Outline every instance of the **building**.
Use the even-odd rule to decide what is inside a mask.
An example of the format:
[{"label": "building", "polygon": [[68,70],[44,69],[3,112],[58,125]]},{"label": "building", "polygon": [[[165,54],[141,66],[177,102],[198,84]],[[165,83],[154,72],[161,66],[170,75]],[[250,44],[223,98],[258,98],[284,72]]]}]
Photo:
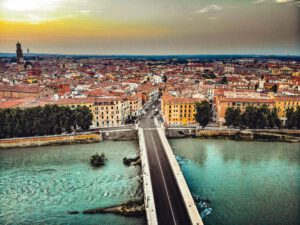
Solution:
[{"label": "building", "polygon": [[193,98],[173,97],[174,96],[163,95],[161,99],[161,110],[163,118],[165,122],[166,123],[171,125],[174,124],[179,125],[196,124],[195,116],[196,112],[196,103],[199,102],[203,101],[205,99]]},{"label": "building", "polygon": [[235,72],[235,68],[232,66],[225,66],[224,69],[224,73],[227,74],[231,74]]},{"label": "building", "polygon": [[215,100],[215,104],[216,116],[217,122],[222,123],[226,122],[225,121],[225,114],[228,107],[239,108],[243,113],[248,105],[249,106],[260,107],[264,105],[268,106],[268,108],[273,109],[275,105],[275,100],[270,98],[229,98],[222,96],[220,97],[216,97]]},{"label": "building", "polygon": [[24,61],[22,47],[21,49],[21,44],[18,42],[16,45],[16,51],[17,63],[19,64],[23,64]]},{"label": "building", "polygon": [[282,74],[287,75],[291,75],[293,73],[293,69],[292,69],[288,67],[284,66],[285,67],[281,67],[279,70],[279,73]]},{"label": "building", "polygon": [[85,106],[89,108],[92,111],[94,103],[94,98],[63,98],[65,99],[60,99],[52,101],[51,102],[50,104],[55,104],[59,106],[68,106],[72,109],[74,109],[78,107],[82,107]]},{"label": "building", "polygon": [[53,89],[49,88],[49,87],[34,85],[14,85],[0,84],[0,97],[18,98],[33,97],[45,97],[53,95],[54,93]]},{"label": "building", "polygon": [[138,93],[140,94],[131,95],[133,96],[128,97],[128,99],[130,106],[130,116],[132,117],[136,117],[140,115],[142,110],[143,105],[142,104],[142,94]]},{"label": "building", "polygon": [[98,98],[97,100],[96,98],[92,109],[93,117],[93,126],[98,128],[113,127],[120,126],[124,124],[124,116],[121,112],[122,108],[122,102],[120,99],[112,98]]},{"label": "building", "polygon": [[276,96],[275,98],[274,96],[275,104],[275,105],[278,111],[278,115],[281,120],[285,121],[286,119],[286,110],[290,108],[293,108],[295,111],[298,106],[300,107],[300,97],[298,96]]}]

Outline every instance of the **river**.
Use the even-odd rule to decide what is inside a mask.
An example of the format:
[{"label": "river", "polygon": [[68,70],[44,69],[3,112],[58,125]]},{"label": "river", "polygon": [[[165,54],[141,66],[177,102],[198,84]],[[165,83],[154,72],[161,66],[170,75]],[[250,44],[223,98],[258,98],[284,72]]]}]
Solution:
[{"label": "river", "polygon": [[[119,142],[105,141],[100,143],[75,145],[55,146],[0,150],[0,224],[80,224],[91,225],[95,224],[108,225],[141,225],[145,223],[145,218],[128,218],[112,214],[100,215],[70,215],[66,211],[89,209],[114,205],[142,198],[143,194],[140,177],[140,167],[125,167],[122,162],[123,157],[135,157],[138,153],[138,146],[136,141],[125,141]],[[299,224],[300,158],[300,144],[256,142],[242,142],[222,140],[189,139],[170,139],[170,143],[177,157],[192,194],[199,197],[209,199],[212,212],[204,218],[205,225],[294,225]],[[97,169],[92,168],[89,163],[90,155],[97,153],[105,153],[108,160],[104,167]]]},{"label": "river", "polygon": [[193,195],[209,199],[212,212],[204,219],[205,225],[298,225],[300,222],[300,200],[299,196],[300,192],[300,144],[260,142],[241,142],[225,140],[214,140],[194,139],[191,138],[187,139],[173,139],[169,140],[172,147],[177,157],[189,187]]},{"label": "river", "polygon": [[[85,215],[83,214],[71,215],[66,212],[72,210],[82,210],[113,205],[123,203],[129,200],[135,200],[143,197],[143,192],[140,177],[140,167],[130,167],[124,166],[122,161],[123,157],[135,157],[138,153],[138,147],[137,142],[132,141],[120,142],[106,141],[101,143],[91,144],[71,145],[2,150],[0,152],[0,224],[70,224],[74,225],[78,224],[93,225],[91,224],[112,225],[123,225],[127,224],[138,225],[144,224],[144,218],[128,218],[112,214],[97,215]],[[90,166],[89,161],[91,154],[98,153],[105,153],[108,160],[105,166],[101,168],[95,169]]]}]

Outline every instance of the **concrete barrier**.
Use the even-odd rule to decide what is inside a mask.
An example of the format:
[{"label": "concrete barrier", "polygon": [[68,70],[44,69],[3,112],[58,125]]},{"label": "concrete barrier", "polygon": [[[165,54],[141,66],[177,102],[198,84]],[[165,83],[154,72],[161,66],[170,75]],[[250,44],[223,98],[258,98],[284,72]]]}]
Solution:
[{"label": "concrete barrier", "polygon": [[203,225],[203,222],[200,216],[192,196],[186,182],[181,170],[176,159],[174,154],[162,128],[157,128],[158,130],[159,136],[161,140],[163,145],[173,172],[180,190],[185,203],[185,206],[188,212],[190,220],[194,225]]},{"label": "concrete barrier", "polygon": [[144,137],[144,134],[142,128],[138,128],[138,133],[140,152],[140,156],[142,164],[143,185],[144,191],[144,201],[146,213],[147,220],[147,224],[150,225],[156,225],[158,224],[154,199],[152,184],[150,175],[150,171],[148,159],[146,149]]}]

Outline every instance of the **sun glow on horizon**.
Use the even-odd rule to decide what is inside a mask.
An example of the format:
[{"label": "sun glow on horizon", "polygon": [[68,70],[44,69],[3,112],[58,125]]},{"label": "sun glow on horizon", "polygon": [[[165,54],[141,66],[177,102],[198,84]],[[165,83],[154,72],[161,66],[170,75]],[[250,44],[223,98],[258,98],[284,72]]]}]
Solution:
[{"label": "sun glow on horizon", "polygon": [[28,1],[22,0],[7,0],[3,3],[5,9],[13,11],[30,11],[41,10],[43,11],[48,10],[50,11],[55,9],[62,1],[63,0],[32,0]]},{"label": "sun glow on horizon", "polygon": [[78,51],[86,53],[98,53],[98,48],[105,53],[145,53],[149,54],[162,53],[182,53],[186,54],[203,53],[217,53],[230,51],[232,53],[259,53],[263,52],[274,53],[284,51],[292,54],[299,51],[299,27],[298,12],[300,5],[294,0],[273,0],[257,1],[253,5],[254,0],[212,0],[208,1],[190,0],[132,0],[128,1],[120,0],[0,0],[0,51],[14,51],[14,40],[26,41],[28,46],[36,51],[53,52],[69,52]]}]

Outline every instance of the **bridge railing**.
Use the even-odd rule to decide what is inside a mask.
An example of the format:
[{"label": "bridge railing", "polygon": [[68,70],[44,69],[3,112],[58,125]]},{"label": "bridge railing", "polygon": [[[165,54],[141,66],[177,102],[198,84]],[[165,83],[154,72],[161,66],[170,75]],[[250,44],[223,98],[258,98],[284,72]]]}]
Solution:
[{"label": "bridge railing", "polygon": [[181,170],[176,159],[174,154],[162,128],[158,128],[158,132],[168,159],[171,166],[171,168],[176,179],[177,184],[179,188],[187,210],[190,220],[193,225],[203,225],[203,222],[200,216],[192,196],[186,182]]},{"label": "bridge railing", "polygon": [[150,225],[156,225],[158,224],[156,211],[153,192],[152,184],[150,175],[150,171],[148,159],[147,155],[145,142],[144,135],[142,128],[138,128],[138,136],[139,140],[140,154],[142,165],[143,184],[144,192],[144,201],[147,220],[147,224]]}]

